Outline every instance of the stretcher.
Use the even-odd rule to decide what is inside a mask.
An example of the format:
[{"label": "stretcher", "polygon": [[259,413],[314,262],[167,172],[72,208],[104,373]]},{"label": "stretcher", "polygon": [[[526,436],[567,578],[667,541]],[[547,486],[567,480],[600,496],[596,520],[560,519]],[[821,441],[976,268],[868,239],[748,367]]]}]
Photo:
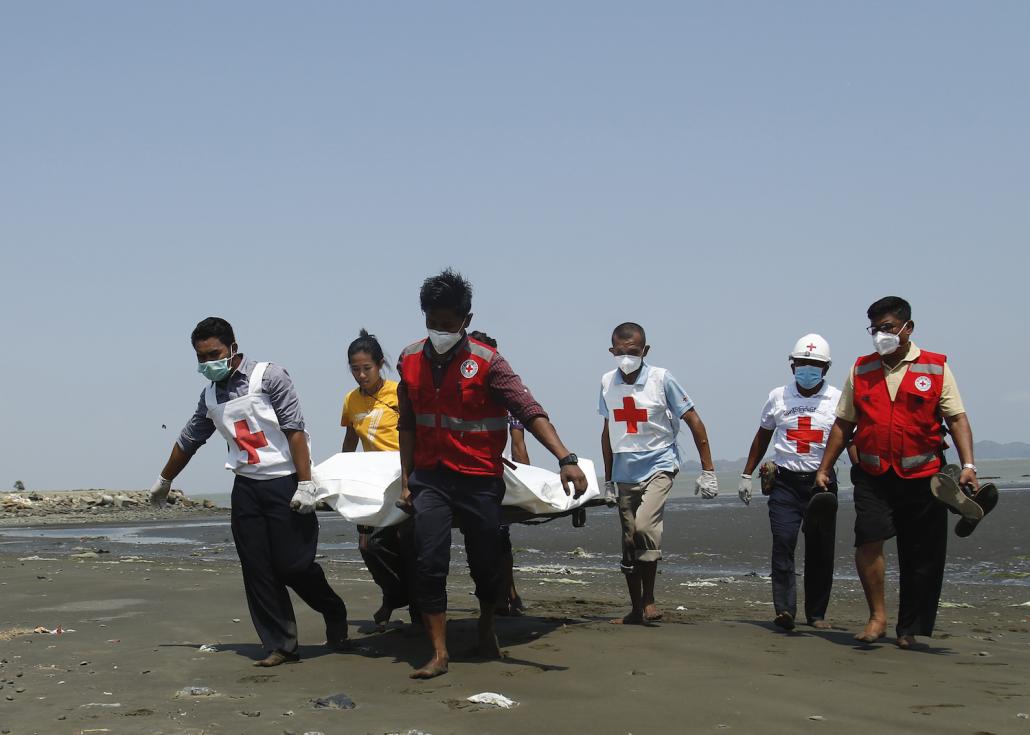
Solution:
[{"label": "stretcher", "polygon": [[[362,525],[379,527],[397,525],[410,516],[394,505],[401,492],[399,452],[352,452],[336,454],[314,467],[313,475],[320,490],[318,498],[350,522]],[[603,505],[594,465],[590,460],[580,458],[579,465],[589,482],[586,492],[578,498],[565,494],[558,473],[535,466],[505,462],[504,476],[505,494],[502,503],[503,523],[526,523],[543,522],[571,514],[575,525],[582,525],[584,507]]]}]

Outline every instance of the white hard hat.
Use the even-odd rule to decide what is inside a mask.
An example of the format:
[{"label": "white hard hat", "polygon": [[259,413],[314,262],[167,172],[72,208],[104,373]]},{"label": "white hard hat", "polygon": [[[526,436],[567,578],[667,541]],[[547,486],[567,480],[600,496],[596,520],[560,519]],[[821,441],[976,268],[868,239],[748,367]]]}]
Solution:
[{"label": "white hard hat", "polygon": [[824,362],[829,366],[832,362],[830,348],[828,343],[822,336],[812,333],[802,337],[795,343],[794,347],[789,356],[790,358],[807,359]]}]

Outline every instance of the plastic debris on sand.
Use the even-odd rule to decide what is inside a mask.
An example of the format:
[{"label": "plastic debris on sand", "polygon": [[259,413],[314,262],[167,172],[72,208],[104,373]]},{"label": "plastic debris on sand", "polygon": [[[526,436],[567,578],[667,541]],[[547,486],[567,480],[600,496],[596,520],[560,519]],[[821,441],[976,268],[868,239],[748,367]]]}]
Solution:
[{"label": "plastic debris on sand", "polygon": [[506,709],[510,709],[518,705],[519,703],[501,694],[492,692],[483,692],[468,697],[466,700],[473,703],[490,705]]}]

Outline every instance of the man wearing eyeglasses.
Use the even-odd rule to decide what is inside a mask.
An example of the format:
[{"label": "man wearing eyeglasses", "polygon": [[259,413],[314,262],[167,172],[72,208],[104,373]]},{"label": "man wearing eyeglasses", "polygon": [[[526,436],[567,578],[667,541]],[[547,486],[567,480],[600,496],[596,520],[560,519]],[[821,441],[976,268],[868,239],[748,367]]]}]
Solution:
[{"label": "man wearing eyeglasses", "polygon": [[854,487],[856,566],[870,610],[869,621],[855,639],[868,644],[886,636],[884,541],[896,536],[900,571],[900,595],[896,635],[899,648],[911,649],[917,635],[932,636],[942,586],[947,544],[947,507],[931,495],[930,479],[943,465],[943,420],[951,433],[962,464],[960,483],[978,487],[970,424],[945,355],[922,350],[910,340],[914,327],[909,302],[891,295],[874,302],[867,311],[875,352],[858,359],[845,383],[815,485],[829,487],[830,471],[850,438],[853,442],[859,462],[851,468]]}]

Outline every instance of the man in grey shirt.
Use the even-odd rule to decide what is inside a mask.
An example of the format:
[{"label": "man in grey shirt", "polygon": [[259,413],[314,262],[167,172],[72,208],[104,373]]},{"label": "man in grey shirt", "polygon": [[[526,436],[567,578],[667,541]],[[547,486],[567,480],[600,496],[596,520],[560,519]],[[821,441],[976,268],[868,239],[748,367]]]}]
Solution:
[{"label": "man in grey shirt", "polygon": [[330,587],[320,566],[314,561],[318,537],[318,524],[314,512],[317,490],[312,480],[309,444],[297,395],[288,373],[279,366],[250,359],[239,353],[231,325],[222,318],[210,317],[198,323],[191,336],[201,374],[211,381],[202,394],[196,411],[185,426],[151,492],[151,503],[163,506],[173,480],[216,429],[226,440],[228,452],[226,467],[235,473],[231,503],[231,527],[242,568],[244,584],[252,620],[268,655],[255,665],[269,667],[299,660],[296,620],[287,588],[292,588],[306,603],[325,617],[327,644],[339,650],[345,648],[347,640],[347,612],[343,601]]}]

